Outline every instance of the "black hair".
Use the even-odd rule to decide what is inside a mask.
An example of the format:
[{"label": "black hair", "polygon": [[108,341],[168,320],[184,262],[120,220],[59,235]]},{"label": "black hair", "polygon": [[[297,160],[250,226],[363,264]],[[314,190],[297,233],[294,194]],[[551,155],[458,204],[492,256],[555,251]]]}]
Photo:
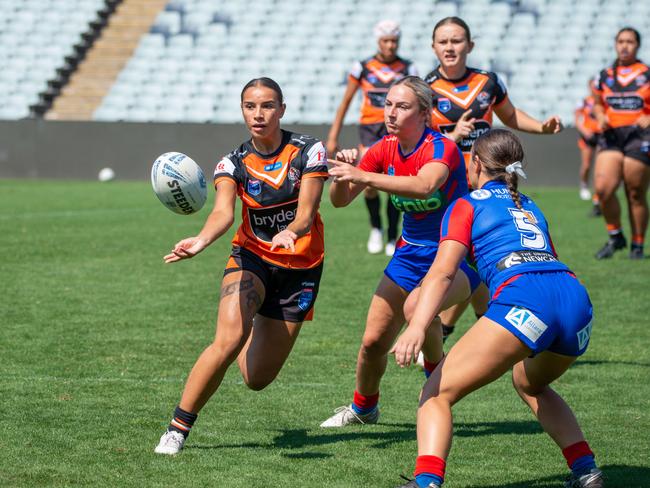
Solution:
[{"label": "black hair", "polygon": [[270,78],[266,77],[260,77],[250,80],[243,88],[241,94],[241,102],[243,102],[244,94],[248,88],[260,86],[264,87],[269,88],[275,92],[281,105],[284,103],[282,90],[277,82]]},{"label": "black hair", "polygon": [[[620,29],[615,36],[616,41],[620,35],[624,32],[631,32],[634,36],[639,48],[641,45],[641,36],[639,32],[634,28],[630,26],[627,26]],[[619,65],[619,60],[617,55],[612,67],[613,73],[613,77],[616,83],[618,81],[617,76],[617,69]]]},{"label": "black hair", "polygon": [[435,33],[438,28],[448,24],[452,24],[460,26],[464,31],[468,42],[471,42],[471,34],[470,29],[467,23],[462,19],[456,16],[449,16],[451,17],[446,17],[439,21],[434,27],[432,35],[432,39],[435,40]]}]

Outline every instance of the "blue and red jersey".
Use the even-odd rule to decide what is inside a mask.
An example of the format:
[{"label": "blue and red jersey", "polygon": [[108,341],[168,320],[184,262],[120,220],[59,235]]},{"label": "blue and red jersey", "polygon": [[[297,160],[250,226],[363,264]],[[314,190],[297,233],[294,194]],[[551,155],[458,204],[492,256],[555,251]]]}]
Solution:
[{"label": "blue and red jersey", "polygon": [[441,241],[452,240],[460,242],[469,249],[469,257],[477,267],[480,277],[489,287],[492,295],[508,279],[525,272],[569,271],[569,268],[558,260],[544,215],[531,199],[520,193],[522,209],[517,208],[505,183],[498,181],[490,181],[480,189],[474,191],[453,203],[444,215],[441,228]]},{"label": "blue and red jersey", "polygon": [[438,162],[448,167],[449,176],[440,188],[424,199],[410,198],[391,194],[391,200],[397,209],[403,212],[402,240],[412,244],[437,247],[440,236],[440,225],[445,211],[453,201],[467,194],[468,188],[465,173],[465,164],[462,154],[454,142],[427,127],[413,152],[406,155],[402,153],[397,137],[392,135],[385,136],[368,150],[362,159],[359,166],[364,171],[386,174],[392,176],[416,176],[425,165]]}]

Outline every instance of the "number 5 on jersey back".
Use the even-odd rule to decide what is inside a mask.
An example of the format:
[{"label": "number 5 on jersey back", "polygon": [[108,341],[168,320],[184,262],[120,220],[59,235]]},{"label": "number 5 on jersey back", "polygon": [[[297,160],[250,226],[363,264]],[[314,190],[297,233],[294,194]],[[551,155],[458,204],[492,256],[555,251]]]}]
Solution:
[{"label": "number 5 on jersey back", "polygon": [[530,213],[516,208],[508,208],[509,211],[513,218],[513,220],[518,231],[521,235],[521,243],[524,247],[537,250],[547,249],[547,241],[545,236],[541,229],[529,219]]}]

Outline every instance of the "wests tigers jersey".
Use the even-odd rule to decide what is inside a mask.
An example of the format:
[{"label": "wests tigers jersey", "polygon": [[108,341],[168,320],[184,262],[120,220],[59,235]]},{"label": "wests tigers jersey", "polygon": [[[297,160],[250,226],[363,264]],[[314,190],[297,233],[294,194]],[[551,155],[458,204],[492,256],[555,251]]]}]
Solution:
[{"label": "wests tigers jersey", "polygon": [[609,124],[612,128],[635,125],[639,117],[645,114],[650,114],[650,68],[641,61],[628,66],[618,66],[615,77],[613,67],[603,69],[594,81],[593,91],[595,96],[601,98]]},{"label": "wests tigers jersey", "polygon": [[393,82],[409,75],[417,75],[417,70],[411,61],[398,57],[391,63],[383,63],[374,56],[354,64],[349,74],[349,79],[353,80],[360,84],[363,96],[361,111],[360,124],[384,123],[384,108],[385,100],[388,90]]},{"label": "wests tigers jersey", "polygon": [[264,260],[279,267],[303,269],[315,267],[324,260],[324,241],[323,226],[320,215],[316,212],[310,232],[298,238],[295,244],[295,253],[283,248],[270,250],[272,237],[284,229],[295,219],[301,179],[313,177],[328,178],[326,152],[321,142],[309,136],[286,131],[282,131],[283,136],[281,146],[271,154],[262,154],[256,151],[250,140],[244,143],[221,160],[216,166],[214,173],[214,187],[224,178],[233,179],[237,186],[237,192],[242,202],[242,222],[231,243],[254,252]]},{"label": "wests tigers jersey", "polygon": [[432,88],[433,102],[432,117],[431,122],[434,129],[444,134],[453,131],[457,122],[466,111],[471,109],[471,117],[476,118],[475,129],[469,136],[459,141],[458,144],[467,162],[474,141],[482,134],[491,128],[492,122],[493,109],[506,101],[508,97],[505,85],[495,73],[472,68],[468,68],[464,76],[457,80],[446,79],[437,68],[424,79]]},{"label": "wests tigers jersey", "polygon": [[593,133],[600,133],[600,128],[597,121],[594,116],[593,112],[594,104],[594,96],[587,96],[582,102],[578,104],[575,111],[582,121],[582,126],[587,130]]}]

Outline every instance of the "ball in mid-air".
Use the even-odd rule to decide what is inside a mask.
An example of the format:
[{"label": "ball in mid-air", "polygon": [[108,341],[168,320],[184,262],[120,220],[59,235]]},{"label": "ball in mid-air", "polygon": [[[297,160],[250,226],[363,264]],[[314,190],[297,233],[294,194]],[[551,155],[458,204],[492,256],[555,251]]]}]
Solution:
[{"label": "ball in mid-air", "polygon": [[206,182],[203,172],[196,162],[186,155],[178,152],[167,152],[158,157],[154,162],[151,173],[151,180],[153,189],[159,200],[169,209],[177,214],[188,215],[199,211],[205,203],[207,196],[207,189]]}]

